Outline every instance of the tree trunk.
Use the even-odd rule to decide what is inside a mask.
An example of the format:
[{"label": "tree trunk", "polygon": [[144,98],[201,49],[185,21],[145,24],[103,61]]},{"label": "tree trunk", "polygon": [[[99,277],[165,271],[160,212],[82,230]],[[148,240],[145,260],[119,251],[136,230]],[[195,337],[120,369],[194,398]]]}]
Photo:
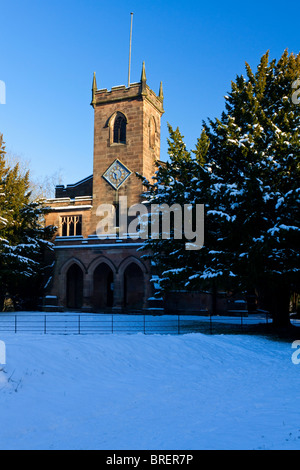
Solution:
[{"label": "tree trunk", "polygon": [[273,325],[278,328],[285,328],[290,326],[289,306],[290,302],[290,291],[289,287],[283,283],[280,285],[275,283],[270,286],[264,289],[264,302],[265,307],[270,313],[273,319]]}]

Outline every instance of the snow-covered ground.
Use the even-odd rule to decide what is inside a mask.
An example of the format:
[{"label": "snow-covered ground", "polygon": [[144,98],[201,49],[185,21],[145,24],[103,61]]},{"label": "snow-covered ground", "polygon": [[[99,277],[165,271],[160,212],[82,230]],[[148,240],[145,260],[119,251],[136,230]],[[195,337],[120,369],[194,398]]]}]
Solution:
[{"label": "snow-covered ground", "polygon": [[212,336],[195,333],[183,335],[106,334],[102,335],[50,335],[1,333],[0,339],[6,343],[6,364],[0,374],[0,449],[116,449],[186,450],[205,449],[300,449],[300,435],[299,402],[300,396],[300,365],[293,364],[291,358],[293,351],[289,342],[276,342],[260,337],[242,335]]}]

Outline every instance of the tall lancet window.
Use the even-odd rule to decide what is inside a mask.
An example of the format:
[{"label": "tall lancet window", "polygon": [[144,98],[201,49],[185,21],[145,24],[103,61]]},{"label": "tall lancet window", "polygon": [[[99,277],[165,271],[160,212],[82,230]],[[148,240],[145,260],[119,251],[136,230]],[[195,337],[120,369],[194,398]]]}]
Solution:
[{"label": "tall lancet window", "polygon": [[73,215],[75,216],[65,216],[61,217],[61,236],[69,237],[70,236],[77,236],[82,235],[82,217],[81,215],[77,216]]},{"label": "tall lancet window", "polygon": [[156,125],[154,117],[153,116],[150,118],[149,125],[149,147],[153,149],[155,148],[156,130]]},{"label": "tall lancet window", "polygon": [[120,113],[118,113],[114,121],[113,136],[113,142],[115,143],[119,143],[126,144],[126,119],[124,115]]}]

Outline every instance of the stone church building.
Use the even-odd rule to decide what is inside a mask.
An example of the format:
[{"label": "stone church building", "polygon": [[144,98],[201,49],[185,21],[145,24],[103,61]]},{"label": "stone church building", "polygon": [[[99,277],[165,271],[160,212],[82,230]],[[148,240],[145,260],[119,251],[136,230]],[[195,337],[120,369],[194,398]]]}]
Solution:
[{"label": "stone church building", "polygon": [[114,232],[105,239],[97,237],[96,228],[98,223],[97,208],[102,204],[110,204],[117,207],[120,196],[127,196],[128,206],[141,202],[143,187],[141,180],[136,176],[136,172],[148,178],[154,175],[156,161],[160,159],[160,138],[161,118],[164,112],[162,83],[157,95],[147,85],[144,63],[140,80],[128,87],[122,86],[114,87],[110,90],[97,88],[96,77],[94,73],[91,104],[94,110],[94,147],[93,174],[76,183],[65,186],[57,186],[55,197],[46,203],[52,208],[46,218],[46,225],[54,224],[58,228],[55,243],[55,262],[54,275],[49,285],[48,294],[44,300],[44,310],[79,310],[89,312],[111,311],[141,310],[150,309],[154,289],[149,265],[142,258],[143,253],[137,250],[142,244],[140,239],[134,240],[128,237],[121,238]]},{"label": "stone church building", "polygon": [[43,305],[43,311],[56,311],[73,310],[87,312],[119,312],[190,313],[211,312],[226,313],[230,307],[224,293],[215,294],[207,292],[172,292],[165,295],[163,300],[154,300],[155,278],[148,262],[143,259],[144,251],[139,250],[143,243],[140,238],[132,238],[130,234],[119,231],[119,222],[116,216],[114,230],[102,237],[98,236],[97,228],[100,219],[98,209],[100,205],[106,204],[116,208],[117,214],[120,199],[127,196],[127,208],[142,202],[143,185],[136,172],[150,180],[156,170],[155,162],[160,161],[160,138],[161,118],[164,112],[162,83],[157,94],[152,91],[147,84],[144,63],[140,82],[124,86],[113,87],[110,91],[97,88],[96,77],[94,73],[91,104],[94,110],[94,141],[93,174],[74,184],[56,187],[55,198],[48,200],[47,204],[51,209],[46,218],[46,225],[56,225],[57,231],[54,246],[55,256],[54,273],[49,283]]}]

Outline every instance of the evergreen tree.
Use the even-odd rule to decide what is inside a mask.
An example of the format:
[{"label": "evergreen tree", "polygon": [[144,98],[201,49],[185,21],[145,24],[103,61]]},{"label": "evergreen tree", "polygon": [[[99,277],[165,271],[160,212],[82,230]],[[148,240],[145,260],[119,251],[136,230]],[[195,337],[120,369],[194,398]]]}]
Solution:
[{"label": "evergreen tree", "polygon": [[222,238],[219,244],[221,266],[228,270],[230,266],[236,280],[237,286],[248,291],[258,290],[265,305],[273,315],[275,324],[284,325],[289,323],[289,302],[291,291],[299,290],[299,267],[300,195],[299,191],[300,171],[300,107],[292,103],[292,84],[300,75],[300,53],[296,56],[285,51],[278,63],[274,60],[269,63],[268,52],[262,58],[255,74],[246,63],[247,79],[240,75],[233,84],[231,92],[226,99],[226,110],[220,120],[209,121],[208,136],[210,140],[210,152],[208,160],[213,172],[219,179],[218,184],[214,188],[216,201],[224,210],[226,220],[216,213],[217,217],[225,223]]},{"label": "evergreen tree", "polygon": [[[158,205],[162,208],[165,203],[171,209],[177,204],[182,208],[187,204],[202,204],[209,199],[211,174],[203,165],[209,147],[209,143],[204,131],[198,141],[196,148],[193,152],[189,152],[184,144],[183,137],[177,127],[176,131],[169,125],[168,153],[170,158],[165,164],[157,163],[158,168],[152,182],[143,179],[143,184],[148,188],[144,195],[150,205]],[[149,219],[149,236],[144,245],[144,249],[148,252],[143,257],[151,260],[154,272],[159,278],[160,287],[162,291],[181,288],[188,289],[193,289],[197,283],[194,279],[195,272],[202,270],[205,257],[206,247],[196,253],[192,250],[187,250],[186,245],[190,240],[185,236],[182,216],[182,232],[177,239],[174,232],[175,214],[170,226],[170,235],[167,239],[162,221],[159,226],[159,233],[152,237],[153,220]],[[206,226],[210,227],[210,221],[206,221]],[[210,228],[209,233],[213,233],[213,228]],[[182,209],[181,214],[185,215]]]},{"label": "evergreen tree", "polygon": [[205,247],[198,252],[186,252],[181,241],[163,240],[146,242],[146,248],[154,250],[154,261],[161,278],[162,289],[167,289],[171,286],[198,289],[212,283],[247,292],[257,291],[266,308],[273,314],[274,323],[281,326],[289,324],[289,299],[292,291],[300,292],[299,282],[300,180],[300,107],[292,102],[292,84],[300,75],[300,55],[289,54],[286,50],[279,61],[269,61],[269,53],[264,54],[255,74],[246,63],[246,77],[238,76],[232,84],[221,119],[210,120],[206,123],[192,156],[186,149],[179,131],[170,130],[169,150],[170,162],[158,170],[155,183],[148,186],[148,201],[187,204],[205,203]]},{"label": "evergreen tree", "polygon": [[0,173],[0,221],[1,225],[0,250],[0,300],[1,306],[7,293],[23,307],[32,308],[36,307],[39,297],[42,293],[42,288],[46,281],[46,271],[45,256],[47,251],[52,249],[52,245],[49,241],[54,233],[53,227],[43,227],[43,216],[46,210],[41,201],[31,201],[29,186],[29,174],[21,175],[17,164],[14,168],[7,168],[5,162],[5,149],[2,135],[0,135]]}]

